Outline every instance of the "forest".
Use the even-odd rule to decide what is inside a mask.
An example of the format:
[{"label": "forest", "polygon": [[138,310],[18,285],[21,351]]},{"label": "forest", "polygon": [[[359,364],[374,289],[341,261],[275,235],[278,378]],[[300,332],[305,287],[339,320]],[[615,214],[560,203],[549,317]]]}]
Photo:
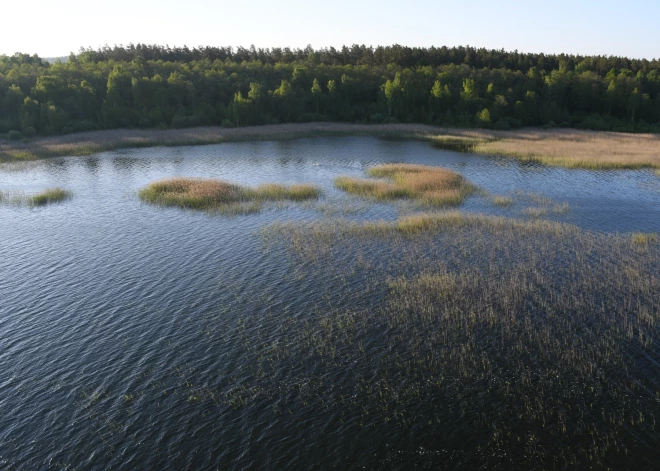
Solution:
[{"label": "forest", "polygon": [[660,60],[632,59],[621,57],[535,54],[463,47],[413,48],[396,45],[376,48],[359,45],[318,49],[203,47],[195,48],[134,44],[82,50],[52,64],[37,56],[19,53],[0,56],[0,135],[17,140],[37,136],[116,128],[175,128],[211,125],[231,127],[261,124],[319,121],[370,123],[426,123],[446,126],[510,129],[526,126],[563,127],[630,132],[660,132]]}]

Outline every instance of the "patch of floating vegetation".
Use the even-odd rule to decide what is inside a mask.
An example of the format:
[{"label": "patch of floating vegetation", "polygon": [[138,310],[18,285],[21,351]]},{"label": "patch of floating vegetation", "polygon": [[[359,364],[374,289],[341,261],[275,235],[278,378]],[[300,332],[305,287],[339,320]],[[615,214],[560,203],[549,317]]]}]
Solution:
[{"label": "patch of floating vegetation", "polygon": [[448,206],[461,204],[464,199],[475,191],[475,186],[470,183],[457,173],[443,168],[412,164],[385,164],[372,167],[368,170],[369,176],[382,179],[376,180],[355,178],[342,176],[335,179],[335,186],[339,189],[359,196],[373,198],[377,200],[388,200],[404,198],[416,199],[430,206]]},{"label": "patch of floating vegetation", "polygon": [[13,205],[34,207],[37,206],[44,206],[53,203],[58,203],[72,198],[73,194],[72,192],[58,187],[54,188],[50,188],[36,194],[28,195],[18,192],[0,192],[0,203],[12,204]]},{"label": "patch of floating vegetation", "polygon": [[[330,410],[340,409],[362,427],[428,437],[453,451],[441,468],[459,462],[464,469],[644,468],[658,458],[656,421],[660,416],[660,382],[654,372],[660,360],[660,346],[655,339],[660,333],[660,250],[635,251],[628,236],[591,233],[569,224],[539,220],[518,220],[455,212],[417,214],[394,221],[356,223],[344,220],[304,224],[279,224],[264,232],[268,244],[288,249],[298,267],[303,260],[313,273],[335,273],[354,292],[352,297],[369,303],[382,298],[383,303],[360,308],[336,308],[323,304],[313,318],[291,315],[277,323],[278,341],[252,347],[252,370],[264,373],[256,383],[262,386],[285,365],[316,365],[316,371],[298,372],[297,383],[314,385],[314,392],[300,401],[316,401]],[[251,336],[272,339],[261,317],[240,325]]]},{"label": "patch of floating vegetation", "polygon": [[295,185],[265,184],[251,188],[219,180],[187,178],[173,178],[154,182],[139,191],[139,198],[148,203],[163,206],[173,206],[201,210],[216,210],[234,212],[251,212],[258,211],[262,203],[270,201],[302,201],[314,199],[318,199],[321,193],[316,186],[301,184]]}]

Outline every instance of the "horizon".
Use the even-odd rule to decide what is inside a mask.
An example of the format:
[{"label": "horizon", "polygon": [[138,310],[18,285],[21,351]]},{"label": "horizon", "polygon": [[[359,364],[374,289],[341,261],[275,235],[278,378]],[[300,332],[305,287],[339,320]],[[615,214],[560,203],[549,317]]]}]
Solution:
[{"label": "horizon", "polygon": [[651,61],[660,60],[660,55],[652,57],[638,57],[608,54],[589,54],[565,52],[553,52],[529,50],[497,48],[464,44],[449,45],[445,44],[434,44],[426,46],[416,46],[395,43],[389,44],[357,44],[357,43],[316,47],[311,44],[299,47],[281,46],[233,45],[197,44],[199,45],[181,44],[165,44],[134,42],[127,43],[107,44],[96,46],[81,47],[66,54],[46,55],[21,51],[17,51],[10,54],[0,53],[0,55],[11,56],[17,53],[35,55],[42,59],[67,59],[71,54],[78,55],[87,50],[102,50],[107,47],[112,48],[116,47],[123,48],[140,45],[164,47],[173,49],[187,47],[191,49],[199,49],[207,47],[216,48],[226,48],[231,47],[234,52],[239,48],[249,49],[253,46],[258,50],[271,50],[280,49],[303,50],[310,45],[316,51],[334,48],[339,51],[345,46],[349,48],[356,45],[375,49],[379,47],[391,47],[398,46],[412,48],[427,49],[434,48],[439,49],[444,47],[448,49],[457,48],[472,48],[476,50],[486,50],[503,51],[507,53],[512,53],[516,52],[525,55],[530,54],[535,55],[558,56],[563,54],[567,56],[585,57],[626,58],[632,60],[646,60]]},{"label": "horizon", "polygon": [[[283,48],[304,49],[309,43],[317,49],[357,44],[369,46],[398,44],[410,47],[455,47],[464,46],[535,54],[621,57],[650,60],[660,58],[660,38],[647,34],[660,28],[660,4],[646,0],[631,0],[623,11],[616,2],[587,0],[577,5],[567,0],[559,0],[550,8],[528,5],[518,0],[509,1],[506,5],[493,5],[484,0],[475,0],[468,12],[464,6],[445,1],[413,0],[403,10],[391,0],[380,2],[376,7],[339,0],[330,9],[295,0],[275,5],[259,0],[252,3],[249,12],[235,4],[215,4],[207,0],[190,0],[184,9],[171,0],[162,2],[117,0],[110,11],[100,6],[86,4],[80,0],[68,0],[55,4],[42,0],[35,0],[34,9],[41,14],[31,19],[30,29],[38,34],[26,34],[26,28],[19,22],[11,23],[0,31],[0,54],[11,56],[17,52],[44,57],[64,57],[79,51],[81,47],[96,49],[109,45],[144,44],[231,47]],[[5,6],[7,17],[19,17],[24,13],[18,3]]]}]

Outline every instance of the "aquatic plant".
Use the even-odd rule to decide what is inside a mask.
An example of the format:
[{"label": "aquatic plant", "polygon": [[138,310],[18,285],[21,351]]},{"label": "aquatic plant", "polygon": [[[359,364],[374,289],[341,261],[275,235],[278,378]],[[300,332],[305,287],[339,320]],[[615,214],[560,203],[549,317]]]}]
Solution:
[{"label": "aquatic plant", "polygon": [[382,200],[388,200],[400,198],[413,198],[431,206],[439,206],[458,205],[469,195],[474,192],[475,187],[464,179],[460,174],[443,168],[411,164],[384,164],[370,168],[367,173],[372,177],[384,179],[380,180],[361,179],[348,177],[339,177],[335,179],[334,184],[339,189],[357,195]]},{"label": "aquatic plant", "polygon": [[649,244],[656,243],[660,242],[660,235],[653,233],[643,233],[639,232],[631,234],[631,240],[633,244],[644,246],[648,246]]},{"label": "aquatic plant", "polygon": [[43,206],[51,203],[63,201],[72,197],[72,192],[58,187],[57,188],[47,189],[39,193],[33,195],[28,198],[28,204],[32,206]]},{"label": "aquatic plant", "polygon": [[10,204],[20,206],[28,206],[32,207],[37,206],[44,206],[53,203],[61,202],[71,198],[73,194],[72,192],[58,187],[47,189],[35,194],[26,194],[22,192],[0,192],[0,203]]},{"label": "aquatic plant", "polygon": [[497,206],[503,207],[507,208],[514,204],[513,203],[513,198],[508,196],[492,196],[491,201]]},{"label": "aquatic plant", "polygon": [[[287,247],[298,267],[308,262],[311,277],[331,271],[355,293],[346,297],[362,301],[361,308],[332,308],[333,293],[313,317],[288,316],[285,328],[277,322],[278,344],[287,346],[285,352],[269,343],[253,350],[254,371],[263,371],[262,382],[286,364],[317,364],[315,373],[297,378],[316,385],[317,399],[367,427],[432,435],[460,455],[462,466],[518,468],[605,467],[616,461],[626,468],[658,455],[652,447],[656,421],[660,415],[658,381],[647,372],[660,358],[660,349],[654,340],[660,333],[660,310],[658,306],[660,250],[635,251],[629,237],[586,232],[573,225],[540,220],[520,220],[453,212],[414,214],[394,221],[355,222],[340,220],[303,224],[277,224],[263,234],[268,246]],[[454,433],[442,432],[447,423],[455,424],[471,437],[462,441]],[[260,318],[241,327],[252,336],[264,319]],[[347,378],[343,383],[322,380],[337,377]],[[267,328],[259,337],[270,339]],[[638,436],[650,437],[642,444]]]},{"label": "aquatic plant", "polygon": [[317,187],[310,185],[292,185],[266,184],[251,188],[213,179],[178,178],[155,181],[139,191],[139,197],[144,201],[151,204],[205,210],[244,205],[240,208],[259,209],[257,205],[266,201],[300,201],[319,198],[321,192]]}]

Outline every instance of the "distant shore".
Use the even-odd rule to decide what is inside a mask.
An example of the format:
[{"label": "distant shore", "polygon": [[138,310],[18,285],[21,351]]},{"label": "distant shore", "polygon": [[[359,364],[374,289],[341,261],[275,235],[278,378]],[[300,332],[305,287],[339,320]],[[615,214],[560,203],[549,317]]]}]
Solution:
[{"label": "distant shore", "polygon": [[27,142],[15,143],[8,141],[0,142],[0,162],[11,162],[42,159],[51,157],[88,155],[120,148],[202,145],[230,142],[280,140],[327,136],[371,136],[427,140],[441,147],[489,155],[497,155],[569,168],[610,169],[660,168],[660,134],[634,134],[577,130],[573,129],[543,129],[529,128],[507,131],[447,128],[416,124],[393,124],[375,125],[316,122],[257,126],[237,128],[213,127],[161,130],[149,130],[129,129],[96,131],[35,139]]}]

